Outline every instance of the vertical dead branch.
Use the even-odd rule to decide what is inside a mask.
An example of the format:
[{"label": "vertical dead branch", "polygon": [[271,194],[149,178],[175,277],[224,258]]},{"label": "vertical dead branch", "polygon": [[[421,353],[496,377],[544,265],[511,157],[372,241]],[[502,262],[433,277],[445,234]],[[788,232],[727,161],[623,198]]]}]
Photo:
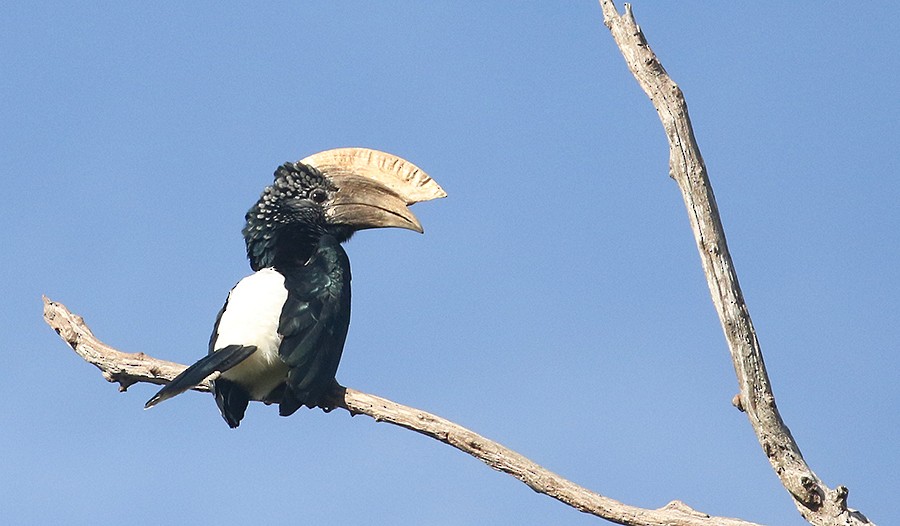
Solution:
[{"label": "vertical dead branch", "polygon": [[785,487],[793,497],[800,512],[811,524],[825,526],[870,524],[863,515],[847,507],[847,489],[842,486],[830,490],[812,471],[803,458],[796,442],[779,414],[754,328],[737,279],[706,168],[695,139],[683,94],[669,76],[649,46],[634,18],[630,5],[625,3],[625,14],[620,16],[612,0],[600,0],[604,20],[635,78],[651,100],[659,115],[670,145],[670,174],[681,190],[715,308],[719,316],[730,350],[740,389],[733,403],[747,414],[765,454]]}]

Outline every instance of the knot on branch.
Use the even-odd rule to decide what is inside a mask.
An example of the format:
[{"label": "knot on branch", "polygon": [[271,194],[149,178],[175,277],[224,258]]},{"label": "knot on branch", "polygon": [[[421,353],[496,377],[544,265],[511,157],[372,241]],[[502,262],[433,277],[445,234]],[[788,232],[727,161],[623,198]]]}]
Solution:
[{"label": "knot on branch", "polygon": [[122,373],[121,372],[103,371],[102,374],[107,381],[111,383],[119,383],[119,392],[126,392],[128,388],[138,382],[138,379]]},{"label": "knot on branch", "polygon": [[795,479],[798,483],[790,485],[789,490],[796,500],[809,509],[815,511],[820,510],[825,500],[825,496],[817,480],[807,475],[803,475]]},{"label": "knot on branch", "polygon": [[710,515],[698,511],[692,508],[683,502],[678,500],[673,500],[660,509],[661,510],[675,511],[681,513],[695,517],[702,518],[710,518]]},{"label": "knot on branch", "polygon": [[843,510],[847,510],[847,498],[849,493],[849,489],[846,486],[840,485],[835,488],[835,490],[830,494],[830,499]]}]

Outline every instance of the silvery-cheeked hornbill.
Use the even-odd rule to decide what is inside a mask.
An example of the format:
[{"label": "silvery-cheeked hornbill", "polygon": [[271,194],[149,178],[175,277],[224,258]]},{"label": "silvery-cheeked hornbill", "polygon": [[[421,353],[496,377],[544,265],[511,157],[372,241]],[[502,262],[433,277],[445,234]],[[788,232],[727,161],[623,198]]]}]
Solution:
[{"label": "silvery-cheeked hornbill", "polygon": [[243,234],[253,274],[241,280],[231,291],[217,318],[210,340],[208,355],[183,371],[145,404],[147,408],[201,384],[212,375],[213,394],[222,415],[232,429],[238,426],[251,399],[279,404],[279,415],[289,416],[302,406],[316,407],[335,384],[335,377],[350,322],[350,262],[341,244],[361,229],[395,227],[424,232],[419,222],[406,206],[446,195],[436,182],[410,162],[382,152],[357,147],[329,150],[277,168],[273,185],[266,187],[257,203],[247,212]]}]

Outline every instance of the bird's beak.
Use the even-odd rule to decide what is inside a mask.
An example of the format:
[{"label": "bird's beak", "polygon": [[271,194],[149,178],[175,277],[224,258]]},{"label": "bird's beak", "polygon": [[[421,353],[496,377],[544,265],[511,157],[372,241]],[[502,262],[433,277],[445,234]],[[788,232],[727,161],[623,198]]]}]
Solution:
[{"label": "bird's beak", "polygon": [[444,190],[426,173],[411,162],[391,154],[371,149],[350,147],[323,151],[305,158],[301,162],[315,167],[333,182],[338,190],[327,209],[329,223],[348,225],[356,230],[371,228],[398,227],[422,233],[423,228],[417,219],[407,207],[415,203],[446,197]]},{"label": "bird's beak", "polygon": [[338,188],[327,208],[326,214],[330,223],[349,226],[356,230],[393,227],[412,230],[420,233],[424,231],[419,221],[407,206],[407,200],[396,192],[378,181],[357,174],[338,174],[331,177],[332,183]]}]

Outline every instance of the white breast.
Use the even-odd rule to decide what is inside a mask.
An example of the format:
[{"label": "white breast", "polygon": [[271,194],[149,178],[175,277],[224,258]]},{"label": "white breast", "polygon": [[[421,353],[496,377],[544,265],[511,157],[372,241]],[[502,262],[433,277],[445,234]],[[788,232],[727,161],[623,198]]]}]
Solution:
[{"label": "white breast", "polygon": [[220,320],[214,346],[217,350],[229,345],[256,346],[258,350],[237,366],[223,373],[222,377],[240,384],[256,399],[262,398],[284,380],[288,369],[277,353],[283,337],[278,332],[279,319],[288,294],[284,286],[284,276],[268,267],[242,279],[230,292],[226,308]]}]

